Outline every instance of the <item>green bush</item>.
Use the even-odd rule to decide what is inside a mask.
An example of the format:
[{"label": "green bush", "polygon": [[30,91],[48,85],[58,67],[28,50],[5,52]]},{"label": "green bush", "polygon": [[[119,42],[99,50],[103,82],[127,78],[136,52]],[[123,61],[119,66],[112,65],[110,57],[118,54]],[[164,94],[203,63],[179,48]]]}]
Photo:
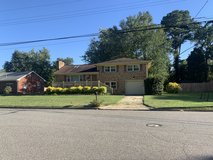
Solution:
[{"label": "green bush", "polygon": [[145,94],[148,95],[152,95],[153,93],[152,87],[153,85],[154,78],[148,78],[144,81],[145,85]]},{"label": "green bush", "polygon": [[10,86],[6,86],[4,89],[4,94],[7,95],[11,94],[12,92],[12,87]]},{"label": "green bush", "polygon": [[147,78],[145,81],[145,94],[152,95],[161,95],[163,93],[164,85],[163,86],[164,82],[162,79],[158,78]]},{"label": "green bush", "polygon": [[182,88],[181,87],[178,83],[174,82],[169,82],[166,87],[166,92],[169,93],[176,93],[180,92]]},{"label": "green bush", "polygon": [[53,87],[48,87],[45,92],[47,94],[55,94],[59,95],[66,94],[93,94],[97,92],[99,94],[106,94],[107,92],[107,88],[105,86],[97,87],[83,86],[85,87],[80,86],[67,88]]},{"label": "green bush", "polygon": [[90,86],[84,86],[82,92],[82,94],[93,94],[94,92]]},{"label": "green bush", "polygon": [[158,78],[154,78],[153,84],[152,88],[154,96],[155,95],[162,95],[164,87],[164,81],[162,79]]}]

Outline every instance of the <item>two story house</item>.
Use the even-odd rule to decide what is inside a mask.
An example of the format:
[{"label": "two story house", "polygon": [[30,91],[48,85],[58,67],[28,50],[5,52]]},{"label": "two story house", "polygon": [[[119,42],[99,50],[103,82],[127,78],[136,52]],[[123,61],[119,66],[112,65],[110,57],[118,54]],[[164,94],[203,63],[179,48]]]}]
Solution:
[{"label": "two story house", "polygon": [[144,61],[136,59],[126,58],[120,58],[114,60],[106,61],[101,63],[93,64],[87,65],[89,64],[79,65],[66,65],[61,61],[57,61],[58,70],[54,73],[55,77],[55,86],[63,83],[63,85],[69,86],[81,84],[82,85],[98,85],[99,83],[104,84],[113,89],[113,94],[118,94],[137,95],[141,95],[145,93],[144,88],[144,81],[148,76],[148,69],[150,65],[150,61]]}]

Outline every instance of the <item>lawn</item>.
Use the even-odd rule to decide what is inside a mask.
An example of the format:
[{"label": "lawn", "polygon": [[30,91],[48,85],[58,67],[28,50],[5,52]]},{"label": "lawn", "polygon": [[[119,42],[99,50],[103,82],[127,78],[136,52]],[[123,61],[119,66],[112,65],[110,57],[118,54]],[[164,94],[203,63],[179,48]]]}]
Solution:
[{"label": "lawn", "polygon": [[[0,107],[30,107],[35,108],[33,107],[46,108],[65,108],[80,107],[88,105],[89,103],[95,99],[95,96],[93,95],[64,95],[60,96],[46,95],[42,95],[40,96],[0,96]],[[117,102],[123,98],[123,96],[111,95],[100,95],[99,97],[98,95],[98,100],[103,101],[102,105],[108,105],[117,103]]]},{"label": "lawn", "polygon": [[[181,109],[191,109],[196,110],[202,109],[209,110],[213,110],[213,93],[209,93],[209,96],[207,93],[203,94],[199,93],[181,93],[177,94],[171,94],[155,95],[157,96],[152,95],[148,95],[144,97],[144,104],[154,108],[156,109],[165,108],[171,108],[176,109],[174,108]],[[207,102],[207,97],[209,97],[208,101]]]}]

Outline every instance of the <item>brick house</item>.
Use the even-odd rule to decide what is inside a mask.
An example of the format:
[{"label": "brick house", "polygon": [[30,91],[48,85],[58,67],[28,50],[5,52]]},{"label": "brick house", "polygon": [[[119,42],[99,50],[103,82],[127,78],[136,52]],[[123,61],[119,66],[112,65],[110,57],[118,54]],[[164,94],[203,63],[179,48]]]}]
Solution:
[{"label": "brick house", "polygon": [[45,80],[40,76],[36,73],[32,71],[33,72],[0,72],[0,93],[2,94],[6,86],[10,86],[12,89],[12,93],[15,94],[28,94],[43,93],[44,91],[44,86]]},{"label": "brick house", "polygon": [[144,94],[144,81],[148,76],[148,69],[150,65],[150,61],[144,61],[136,59],[126,58],[121,58],[113,60],[100,63],[88,65],[89,64],[79,65],[66,65],[61,61],[57,61],[58,70],[54,73],[55,77],[55,81],[54,86],[62,86],[82,85],[99,85],[97,84],[105,85],[113,89],[113,93],[116,94],[140,95]]}]

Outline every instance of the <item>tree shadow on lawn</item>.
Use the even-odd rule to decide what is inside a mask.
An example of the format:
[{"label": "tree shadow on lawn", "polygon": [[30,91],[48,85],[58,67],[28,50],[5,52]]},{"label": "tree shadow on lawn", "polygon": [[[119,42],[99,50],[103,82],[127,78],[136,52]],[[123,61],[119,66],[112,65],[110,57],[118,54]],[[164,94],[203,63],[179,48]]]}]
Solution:
[{"label": "tree shadow on lawn", "polygon": [[166,94],[152,97],[154,98],[152,99],[167,100],[175,100],[184,101],[199,102],[213,102],[213,93],[209,93],[209,95],[205,94],[197,93],[186,94],[188,93],[184,94],[186,93],[181,93],[179,94]]},{"label": "tree shadow on lawn", "polygon": [[149,110],[154,111],[175,111],[177,110],[182,111],[180,110],[187,111],[213,111],[213,106],[204,106],[200,107],[196,106],[191,106],[189,107],[166,107],[152,108]]}]

